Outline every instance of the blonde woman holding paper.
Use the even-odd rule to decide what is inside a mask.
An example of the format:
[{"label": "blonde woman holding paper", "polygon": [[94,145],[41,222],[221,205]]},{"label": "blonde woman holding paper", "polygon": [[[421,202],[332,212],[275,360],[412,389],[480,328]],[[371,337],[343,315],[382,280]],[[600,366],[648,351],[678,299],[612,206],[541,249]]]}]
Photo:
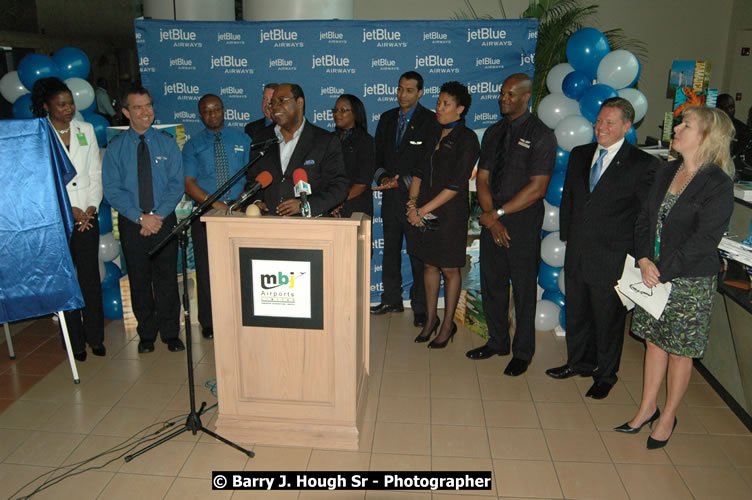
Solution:
[{"label": "blonde woman holding paper", "polygon": [[[637,247],[636,257],[645,285],[652,288],[660,283],[672,282],[672,290],[662,316],[658,321],[638,306],[635,310],[632,325],[632,332],[646,340],[646,349],[642,398],[639,410],[633,418],[614,430],[634,434],[646,424],[653,426],[647,442],[648,450],[665,447],[677,423],[676,410],[688,386],[694,359],[702,357],[708,340],[712,302],[720,266],[717,247],[728,225],[733,208],[733,167],[729,150],[734,131],[732,123],[724,113],[716,109],[690,106],[684,113],[682,123],[676,126],[673,147],[683,159],[659,166],[649,195],[637,220],[635,239]],[[667,376],[667,398],[662,414],[657,407],[657,397],[663,378]]]}]

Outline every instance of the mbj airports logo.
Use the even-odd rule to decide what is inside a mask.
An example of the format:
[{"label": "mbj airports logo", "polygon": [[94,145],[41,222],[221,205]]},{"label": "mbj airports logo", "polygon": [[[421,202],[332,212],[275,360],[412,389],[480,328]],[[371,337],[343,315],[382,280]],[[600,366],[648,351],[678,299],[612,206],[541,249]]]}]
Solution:
[{"label": "mbj airports logo", "polygon": [[275,28],[271,29],[261,29],[259,34],[260,38],[260,44],[272,42],[273,47],[304,47],[304,42],[299,41],[299,35],[297,31],[289,31],[282,28]]},{"label": "mbj airports logo", "polygon": [[173,28],[171,29],[160,29],[160,43],[167,42],[173,42],[172,47],[182,47],[199,48],[203,47],[203,43],[197,40],[197,33],[192,31],[188,31],[178,28]]},{"label": "mbj airports logo", "polygon": [[362,97],[377,96],[377,102],[389,102],[396,101],[397,87],[396,85],[390,85],[383,83],[377,83],[373,84],[364,84]]},{"label": "mbj airports logo", "polygon": [[427,41],[433,44],[451,44],[452,42],[446,33],[437,32],[433,31],[431,32],[423,32],[423,42]]},{"label": "mbj airports logo", "polygon": [[175,94],[177,95],[177,100],[186,100],[197,101],[201,94],[200,87],[197,85],[180,82],[169,83],[165,82],[164,85],[164,96]]},{"label": "mbj airports logo", "polygon": [[344,33],[332,31],[320,32],[319,37],[319,41],[325,41],[331,44],[347,44],[348,42],[344,37]]},{"label": "mbj airports logo", "polygon": [[279,57],[275,59],[269,59],[268,67],[280,71],[296,71],[297,69],[292,59],[287,59]]},{"label": "mbj airports logo", "polygon": [[144,56],[139,58],[139,67],[142,74],[145,73],[152,73],[156,71],[156,68],[150,66],[150,58],[146,56]]},{"label": "mbj airports logo", "polygon": [[311,317],[311,295],[310,262],[302,261],[282,261],[253,259],[252,264],[253,274],[252,278],[254,291],[254,313],[258,316],[294,317]]},{"label": "mbj airports logo", "polygon": [[489,47],[505,46],[510,47],[513,45],[512,41],[507,39],[507,34],[506,30],[487,27],[482,27],[484,28],[467,29],[467,43],[477,41],[481,41],[480,46]]},{"label": "mbj airports logo", "polygon": [[385,28],[365,29],[362,30],[362,43],[371,42],[376,42],[376,47],[393,47],[404,48],[408,46],[407,42],[403,41],[401,32],[397,31],[392,31]]},{"label": "mbj airports logo", "polygon": [[425,56],[416,56],[415,61],[415,69],[417,70],[421,68],[428,68],[428,73],[459,73],[459,68],[454,68],[454,59],[451,57],[443,57],[439,55],[427,55]]},{"label": "mbj airports logo", "polygon": [[248,68],[248,61],[246,58],[238,57],[231,55],[219,56],[221,57],[210,56],[210,69],[222,69],[224,74],[253,74],[254,72],[253,68]]},{"label": "mbj airports logo", "polygon": [[312,55],[312,64],[311,69],[324,68],[326,73],[355,74],[357,69],[350,67],[350,59],[347,57],[342,57],[332,54],[320,55],[322,56]]},{"label": "mbj airports logo", "polygon": [[217,42],[225,42],[226,45],[245,45],[245,41],[242,40],[242,35],[238,33],[227,32],[223,33],[219,33],[217,36]]}]

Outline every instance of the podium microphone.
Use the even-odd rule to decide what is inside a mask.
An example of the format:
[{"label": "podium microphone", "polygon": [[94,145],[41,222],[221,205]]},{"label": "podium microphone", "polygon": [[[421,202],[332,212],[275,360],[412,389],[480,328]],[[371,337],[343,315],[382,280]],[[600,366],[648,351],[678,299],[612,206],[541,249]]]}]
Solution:
[{"label": "podium microphone", "polygon": [[296,198],[301,198],[301,216],[311,218],[310,206],[307,200],[307,195],[311,194],[311,188],[307,181],[308,181],[307,173],[303,168],[299,168],[293,171],[293,182],[295,183],[294,190],[294,194]]},{"label": "podium microphone", "polygon": [[279,137],[275,136],[275,137],[262,141],[252,143],[250,149],[253,150],[261,149],[265,149],[272,145],[279,143],[280,141]]},{"label": "podium microphone", "polygon": [[227,211],[227,215],[232,215],[233,210],[259,191],[259,190],[264,189],[270,185],[273,179],[271,174],[267,171],[263,171],[255,177],[255,182],[250,186],[248,190],[243,192],[236,202],[229,206]]}]

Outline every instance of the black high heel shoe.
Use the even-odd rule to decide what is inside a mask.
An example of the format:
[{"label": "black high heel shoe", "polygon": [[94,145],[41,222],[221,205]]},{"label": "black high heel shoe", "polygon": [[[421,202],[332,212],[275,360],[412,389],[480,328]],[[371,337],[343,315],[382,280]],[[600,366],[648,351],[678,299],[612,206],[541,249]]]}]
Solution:
[{"label": "black high heel shoe", "polygon": [[429,341],[430,337],[434,335],[437,331],[439,327],[441,322],[439,318],[437,317],[434,319],[436,320],[436,324],[427,335],[418,335],[414,340],[415,343],[423,343]]},{"label": "black high heel shoe", "polygon": [[675,416],[674,423],[672,429],[672,433],[666,440],[657,440],[651,437],[648,437],[647,444],[647,449],[651,450],[660,448],[665,447],[670,438],[673,434],[673,430],[674,430],[678,422],[677,418]]},{"label": "black high heel shoe", "polygon": [[652,429],[652,423],[660,417],[660,411],[657,407],[656,410],[652,416],[647,420],[642,423],[639,427],[635,428],[629,426],[629,421],[620,426],[613,428],[614,431],[626,433],[631,434],[637,434],[647,423]]},{"label": "black high heel shoe", "polygon": [[443,342],[439,342],[435,339],[429,343],[428,348],[431,349],[440,349],[445,348],[449,341],[453,341],[453,338],[457,331],[457,327],[456,323],[452,322],[452,330],[450,334]]}]

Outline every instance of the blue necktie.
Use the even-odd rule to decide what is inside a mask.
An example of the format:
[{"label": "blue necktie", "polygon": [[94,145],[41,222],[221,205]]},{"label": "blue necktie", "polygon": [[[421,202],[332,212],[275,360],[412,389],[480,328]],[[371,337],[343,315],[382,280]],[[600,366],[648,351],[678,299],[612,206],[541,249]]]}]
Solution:
[{"label": "blue necktie", "polygon": [[408,120],[406,115],[400,112],[399,121],[398,132],[397,137],[396,144],[398,148],[401,143],[408,124]]},{"label": "blue necktie", "polygon": [[591,167],[589,182],[590,180],[590,191],[592,192],[597,184],[602,172],[603,166],[603,162],[604,158],[609,151],[606,149],[599,149],[599,156],[592,168]]},{"label": "blue necktie", "polygon": [[144,213],[150,213],[154,208],[154,202],[152,178],[152,169],[149,149],[145,141],[144,135],[139,135],[140,142],[137,148],[137,171],[138,183],[139,205],[141,209]]},{"label": "blue necktie", "polygon": [[229,179],[229,171],[227,158],[224,145],[221,138],[221,133],[217,132],[215,133],[214,150],[214,154],[216,174],[216,183],[218,189]]}]

